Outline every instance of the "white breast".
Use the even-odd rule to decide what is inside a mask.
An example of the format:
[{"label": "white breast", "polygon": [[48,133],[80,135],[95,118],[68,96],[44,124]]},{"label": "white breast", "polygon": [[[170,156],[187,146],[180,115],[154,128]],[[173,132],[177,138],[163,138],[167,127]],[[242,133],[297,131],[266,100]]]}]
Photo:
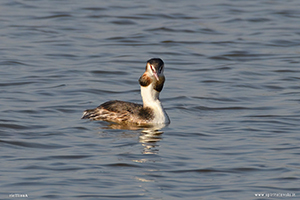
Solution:
[{"label": "white breast", "polygon": [[149,86],[145,87],[141,86],[141,95],[143,99],[143,107],[148,107],[152,109],[154,114],[154,118],[152,122],[153,123],[160,124],[169,124],[170,122],[169,118],[166,112],[165,112],[159,99],[159,92],[153,89],[152,82]]}]

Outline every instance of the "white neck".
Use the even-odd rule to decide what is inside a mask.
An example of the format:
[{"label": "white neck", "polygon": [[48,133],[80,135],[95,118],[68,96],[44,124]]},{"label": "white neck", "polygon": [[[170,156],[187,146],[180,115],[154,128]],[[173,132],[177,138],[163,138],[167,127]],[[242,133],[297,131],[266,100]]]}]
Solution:
[{"label": "white neck", "polygon": [[141,94],[143,101],[143,107],[148,107],[152,109],[153,109],[154,115],[153,123],[161,123],[166,124],[170,123],[168,115],[167,115],[162,106],[160,101],[159,100],[159,92],[153,89],[152,83],[146,87],[141,86]]}]

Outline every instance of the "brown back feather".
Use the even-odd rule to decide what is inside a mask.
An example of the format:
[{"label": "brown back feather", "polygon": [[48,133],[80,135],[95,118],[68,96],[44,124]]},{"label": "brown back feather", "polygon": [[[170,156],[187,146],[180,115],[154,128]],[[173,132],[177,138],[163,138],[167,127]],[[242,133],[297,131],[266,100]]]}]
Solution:
[{"label": "brown back feather", "polygon": [[93,110],[87,110],[88,114],[87,113],[85,118],[88,118],[94,120],[99,120],[110,121],[120,123],[135,123],[142,124],[154,118],[154,115],[152,109],[148,108],[143,108],[143,106],[142,105],[129,102],[127,102],[116,100],[112,100],[114,101],[109,101],[102,104],[100,106]]}]

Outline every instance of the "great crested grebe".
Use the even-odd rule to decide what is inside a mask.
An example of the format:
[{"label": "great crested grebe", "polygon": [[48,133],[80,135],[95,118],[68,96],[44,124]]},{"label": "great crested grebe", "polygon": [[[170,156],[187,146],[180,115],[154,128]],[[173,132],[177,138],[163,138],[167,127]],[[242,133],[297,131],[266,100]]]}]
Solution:
[{"label": "great crested grebe", "polygon": [[108,121],[123,124],[152,125],[159,124],[169,124],[170,122],[169,118],[167,114],[163,108],[161,103],[159,99],[159,95],[162,90],[165,81],[165,77],[163,73],[164,69],[164,62],[159,58],[153,58],[148,60],[146,66],[146,70],[139,80],[139,83],[141,87],[141,94],[143,101],[143,105],[134,103],[116,100],[109,101],[102,104],[95,109],[85,110],[83,114],[82,119],[86,119]]}]

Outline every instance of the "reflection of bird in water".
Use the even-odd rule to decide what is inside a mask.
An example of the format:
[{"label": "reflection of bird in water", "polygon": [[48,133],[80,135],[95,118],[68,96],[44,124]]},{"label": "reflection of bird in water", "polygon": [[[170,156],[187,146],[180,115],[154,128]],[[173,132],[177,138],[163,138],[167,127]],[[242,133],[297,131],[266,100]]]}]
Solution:
[{"label": "reflection of bird in water", "polygon": [[106,102],[102,104],[97,108],[84,111],[82,119],[86,119],[107,121],[119,123],[124,124],[149,125],[158,124],[169,124],[170,122],[169,118],[167,114],[163,108],[159,99],[159,95],[163,87],[165,79],[163,72],[164,70],[164,62],[158,58],[154,58],[147,61],[146,70],[139,80],[141,87],[141,93],[143,100],[143,105],[127,102],[115,100]]},{"label": "reflection of bird in water", "polygon": [[[118,124],[112,123],[104,127],[101,127],[101,129],[109,129],[128,130],[141,130],[140,134],[139,135],[139,141],[142,145],[144,147],[143,152],[143,154],[157,154],[159,150],[159,147],[158,142],[162,141],[162,137],[161,137],[163,133],[164,132],[159,130],[166,126],[164,124],[154,125],[146,127],[136,126],[125,124]],[[122,137],[124,137],[128,138],[128,134],[127,133],[125,137],[122,133]],[[136,162],[140,162],[139,160],[133,160]],[[146,160],[142,161],[141,162],[146,162],[144,161]]]},{"label": "reflection of bird in water", "polygon": [[164,132],[157,130],[159,129],[144,129],[139,137],[140,144],[141,143],[144,147],[143,154],[157,154],[159,150],[159,145],[156,143],[162,140],[161,136],[163,133]]}]

